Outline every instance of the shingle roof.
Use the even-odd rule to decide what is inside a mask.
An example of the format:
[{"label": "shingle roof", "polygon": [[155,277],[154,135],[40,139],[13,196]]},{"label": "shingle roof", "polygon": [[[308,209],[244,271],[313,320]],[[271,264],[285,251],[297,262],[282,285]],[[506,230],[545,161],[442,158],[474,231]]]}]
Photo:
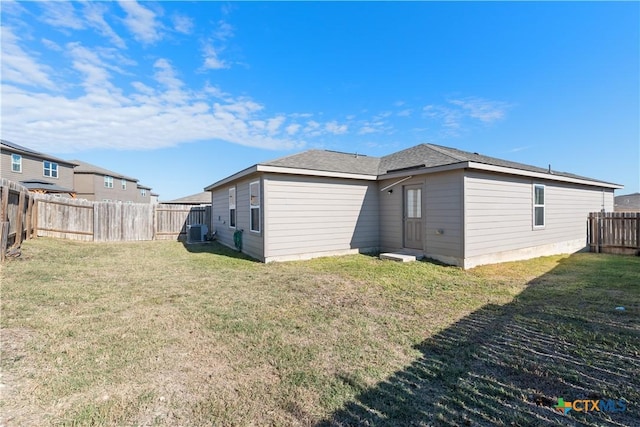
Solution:
[{"label": "shingle roof", "polygon": [[640,211],[640,193],[632,193],[632,194],[616,196],[614,199],[614,208],[617,210],[631,210]]},{"label": "shingle roof", "polygon": [[163,201],[162,203],[169,204],[210,204],[212,200],[211,199],[211,193],[207,191],[195,194],[172,200],[167,201]]},{"label": "shingle roof", "polygon": [[27,147],[22,146],[6,140],[0,140],[0,144],[3,148],[7,148],[12,151],[14,151],[19,154],[25,154],[50,161],[53,161],[60,164],[64,164],[72,166],[76,166],[73,161],[69,161],[52,156],[42,153],[38,152]]},{"label": "shingle roof", "polygon": [[115,178],[121,179],[125,179],[137,183],[138,179],[126,176],[110,170],[85,162],[78,160],[71,161],[79,166],[74,167],[74,173],[82,173],[91,174],[106,175],[111,176]]},{"label": "shingle roof", "polygon": [[[443,166],[467,163],[468,162],[515,169],[514,173],[518,174],[517,170],[548,174],[550,180],[553,176],[590,181],[617,186],[619,185],[565,172],[553,171],[550,174],[548,169],[506,160],[433,144],[421,144],[383,157],[374,157],[352,153],[346,153],[314,149],[254,165],[254,167],[267,166],[275,166],[294,169],[302,169],[312,171],[345,173],[365,175],[377,177],[394,172],[405,172],[409,174],[413,170],[423,170]],[[250,172],[252,167],[205,187],[209,190]]]},{"label": "shingle roof", "polygon": [[26,180],[19,183],[30,190],[44,190],[48,192],[57,193],[74,193],[74,190],[63,187],[56,184],[41,180]]},{"label": "shingle roof", "polygon": [[[394,170],[408,168],[414,166],[434,167],[441,166],[463,162],[472,162],[517,169],[533,172],[544,173],[549,173],[549,169],[501,159],[448,147],[432,144],[423,144],[383,157],[380,166],[379,174],[383,174]],[[564,172],[552,170],[553,175],[579,179],[594,180],[591,178]]]},{"label": "shingle roof", "polygon": [[377,175],[380,159],[355,153],[346,153],[333,151],[312,149],[296,154],[261,163],[261,165],[325,171],[370,175]]}]

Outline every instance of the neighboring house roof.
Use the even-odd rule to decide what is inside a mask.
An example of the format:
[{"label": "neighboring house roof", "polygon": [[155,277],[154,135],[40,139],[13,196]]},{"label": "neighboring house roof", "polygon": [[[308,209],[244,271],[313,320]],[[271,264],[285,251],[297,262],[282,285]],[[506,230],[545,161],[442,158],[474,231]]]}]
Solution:
[{"label": "neighboring house roof", "polygon": [[640,193],[632,193],[632,194],[616,196],[614,199],[614,210],[639,211],[640,211]]},{"label": "neighboring house roof", "polygon": [[379,158],[353,153],[344,153],[332,151],[311,150],[258,164],[223,179],[205,188],[208,191],[232,181],[258,171],[302,174],[365,179],[378,179],[385,175],[408,175],[418,173],[428,173],[431,169],[454,168],[476,168],[523,175],[527,172],[532,176],[563,181],[570,181],[594,185],[601,185],[613,188],[621,188],[620,185],[577,175],[510,161],[433,144],[422,144]]},{"label": "neighboring house roof", "polygon": [[137,186],[138,189],[142,189],[151,190],[152,188],[138,183]]},{"label": "neighboring house roof", "polygon": [[74,166],[77,164],[75,162],[62,159],[42,153],[36,151],[31,149],[11,142],[6,140],[0,140],[0,147],[7,149],[18,154],[28,155],[50,161],[70,166]]},{"label": "neighboring house roof", "polygon": [[211,204],[212,200],[211,199],[211,193],[206,191],[179,198],[172,200],[161,202],[164,204]]},{"label": "neighboring house roof", "polygon": [[48,193],[74,193],[74,190],[59,186],[56,184],[52,183],[42,180],[37,180],[29,180],[21,181],[20,184],[30,190],[40,190],[44,191]]},{"label": "neighboring house roof", "polygon": [[78,160],[74,160],[72,161],[78,165],[74,169],[74,173],[79,174],[88,174],[105,175],[120,179],[125,179],[137,183],[138,179],[126,176],[118,173],[95,165],[85,162]]}]

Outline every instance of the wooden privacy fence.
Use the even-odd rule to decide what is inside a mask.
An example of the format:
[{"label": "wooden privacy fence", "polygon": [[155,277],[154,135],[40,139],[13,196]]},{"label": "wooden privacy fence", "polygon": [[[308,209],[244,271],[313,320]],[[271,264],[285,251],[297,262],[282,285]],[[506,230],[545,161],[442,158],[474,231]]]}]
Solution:
[{"label": "wooden privacy fence", "polygon": [[181,240],[185,238],[187,225],[204,224],[210,226],[211,206],[202,206],[151,204],[136,204],[105,202],[96,202],[58,198],[50,196],[37,196],[36,201],[37,219],[37,235],[53,237],[101,242],[150,240]]},{"label": "wooden privacy fence", "polygon": [[0,189],[1,210],[0,215],[1,234],[0,259],[4,259],[8,246],[18,247],[24,239],[35,235],[78,240],[102,242],[148,240],[186,240],[187,225],[204,224],[211,228],[211,206],[172,205],[158,204],[135,204],[108,202],[95,202],[31,193],[24,187],[14,182],[2,179]]},{"label": "wooden privacy fence", "polygon": [[7,250],[11,246],[18,247],[24,238],[30,238],[33,234],[35,222],[34,212],[34,195],[24,187],[14,182],[4,179],[0,179],[0,261],[4,260]]},{"label": "wooden privacy fence", "polygon": [[640,255],[640,212],[596,212],[589,214],[588,227],[588,240],[591,252],[596,252],[620,254],[631,254]]}]

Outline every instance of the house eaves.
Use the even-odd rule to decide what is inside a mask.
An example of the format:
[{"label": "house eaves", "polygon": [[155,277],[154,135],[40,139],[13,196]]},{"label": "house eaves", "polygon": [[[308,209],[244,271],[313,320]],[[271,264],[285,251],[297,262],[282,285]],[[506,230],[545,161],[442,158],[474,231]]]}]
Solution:
[{"label": "house eaves", "polygon": [[74,169],[74,174],[85,174],[104,175],[113,177],[119,179],[124,179],[131,182],[138,183],[139,179],[130,177],[89,163],[78,160],[72,160],[77,165]]},{"label": "house eaves", "polygon": [[392,171],[386,174],[380,175],[378,179],[388,179],[399,178],[409,175],[414,175],[429,174],[454,170],[465,169],[469,169],[527,177],[538,179],[550,180],[585,185],[616,189],[624,188],[622,185],[578,176],[570,176],[566,174],[557,174],[553,172],[542,172],[489,164],[469,161],[455,163],[446,165],[431,167],[427,167],[402,171]]},{"label": "house eaves", "polygon": [[362,174],[309,169],[268,165],[262,164],[257,164],[246,169],[212,184],[204,188],[205,191],[211,191],[219,187],[238,180],[258,172],[308,176],[340,178],[374,181],[378,179],[377,175]]}]

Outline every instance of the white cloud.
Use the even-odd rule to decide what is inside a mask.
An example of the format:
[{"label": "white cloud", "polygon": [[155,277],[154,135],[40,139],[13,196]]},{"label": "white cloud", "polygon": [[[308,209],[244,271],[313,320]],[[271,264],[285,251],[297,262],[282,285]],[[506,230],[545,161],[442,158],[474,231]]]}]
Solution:
[{"label": "white cloud", "polygon": [[18,44],[19,38],[13,33],[9,27],[4,26],[1,28],[2,42],[0,45],[1,49],[2,71],[2,81],[50,89],[55,89],[55,84],[48,78],[51,71],[48,66],[40,64],[25,52]]},{"label": "white cloud", "polygon": [[282,116],[277,116],[277,117],[267,120],[267,124],[266,128],[269,134],[271,135],[276,134],[284,122],[286,117]]},{"label": "white cloud", "polygon": [[89,25],[97,30],[103,36],[110,39],[114,45],[120,48],[126,48],[126,44],[124,41],[113,29],[106,21],[104,17],[108,10],[103,4],[91,2],[84,3],[84,15]]},{"label": "white cloud", "polygon": [[507,110],[510,106],[509,104],[499,101],[492,101],[479,98],[467,98],[463,99],[455,99],[448,101],[452,104],[460,107],[472,118],[479,120],[484,123],[490,123],[504,118]]},{"label": "white cloud", "polygon": [[125,25],[133,34],[136,39],[146,44],[151,44],[158,41],[162,38],[161,29],[161,25],[156,19],[156,14],[152,11],[142,6],[138,2],[129,0],[123,1],[118,2],[127,15],[124,20]]},{"label": "white cloud", "polygon": [[397,111],[397,116],[402,117],[408,117],[412,115],[413,111],[412,109],[405,109],[398,112]]},{"label": "white cloud", "polygon": [[194,25],[193,20],[187,16],[175,14],[172,18],[173,26],[176,31],[187,35],[192,33]]},{"label": "white cloud", "polygon": [[232,25],[221,19],[218,23],[218,28],[214,34],[215,38],[221,41],[225,41],[234,36],[234,29]]},{"label": "white cloud", "polygon": [[212,45],[208,44],[203,49],[204,58],[203,69],[221,69],[228,68],[228,64],[224,61],[219,58],[216,49]]},{"label": "white cloud", "polygon": [[346,133],[348,129],[348,126],[343,124],[341,125],[338,124],[337,121],[333,121],[325,124],[325,128],[327,132],[337,135]]},{"label": "white cloud", "polygon": [[56,1],[52,2],[41,2],[42,13],[39,18],[44,22],[54,27],[77,30],[85,28],[84,22],[76,15],[76,11],[73,3],[64,1]]},{"label": "white cloud", "polygon": [[295,135],[301,129],[301,125],[297,124],[292,124],[288,126],[287,126],[285,130],[286,130],[286,133],[291,136]]}]

